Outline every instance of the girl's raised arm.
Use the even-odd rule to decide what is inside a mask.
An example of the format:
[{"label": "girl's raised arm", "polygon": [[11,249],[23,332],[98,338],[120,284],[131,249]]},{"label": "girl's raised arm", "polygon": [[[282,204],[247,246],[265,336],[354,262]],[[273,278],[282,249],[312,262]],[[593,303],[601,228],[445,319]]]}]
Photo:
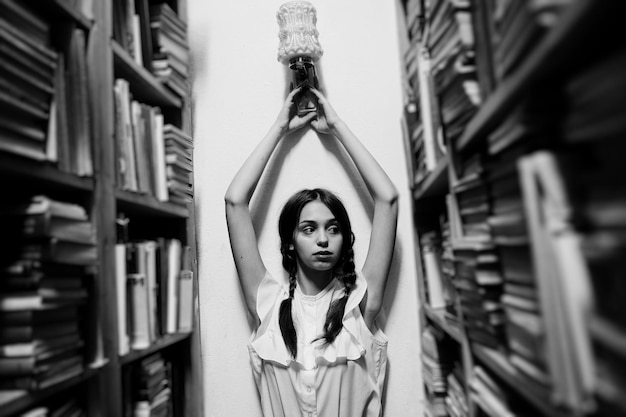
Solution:
[{"label": "girl's raised arm", "polygon": [[254,191],[271,155],[280,141],[283,137],[307,124],[315,116],[314,112],[302,117],[294,115],[293,107],[294,97],[301,89],[296,88],[288,95],[276,120],[266,135],[247,159],[233,179],[225,195],[226,217],[232,251],[240,282],[248,310],[257,321],[256,304],[257,288],[267,271],[260,255],[249,208],[249,203]]},{"label": "girl's raised arm", "polygon": [[326,98],[318,90],[310,88],[318,98],[322,113],[318,119],[311,122],[312,126],[320,133],[331,133],[341,142],[355,164],[365,183],[374,201],[374,213],[371,234],[367,256],[362,269],[363,274],[368,283],[368,294],[361,307],[366,324],[370,327],[381,308],[389,270],[393,254],[396,234],[397,218],[397,190],[383,169],[350,129],[339,117]]}]

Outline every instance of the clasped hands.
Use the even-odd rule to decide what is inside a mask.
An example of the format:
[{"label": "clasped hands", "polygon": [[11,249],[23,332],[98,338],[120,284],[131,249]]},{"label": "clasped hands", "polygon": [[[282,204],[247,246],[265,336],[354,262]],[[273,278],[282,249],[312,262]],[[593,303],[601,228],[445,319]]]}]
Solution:
[{"label": "clasped hands", "polygon": [[[339,117],[326,98],[320,91],[309,85],[306,87],[298,87],[292,90],[287,97],[277,118],[276,123],[283,134],[287,134],[295,131],[309,124],[319,133],[324,134],[330,134],[335,125],[341,121]],[[303,88],[307,88],[317,96],[319,108],[317,112],[312,112],[299,116],[295,110],[295,96],[303,90]]]}]

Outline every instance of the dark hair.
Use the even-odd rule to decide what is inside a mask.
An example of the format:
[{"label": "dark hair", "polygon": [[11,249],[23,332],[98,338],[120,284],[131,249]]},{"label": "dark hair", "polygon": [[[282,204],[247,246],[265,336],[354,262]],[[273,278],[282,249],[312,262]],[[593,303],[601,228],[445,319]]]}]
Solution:
[{"label": "dark hair", "polygon": [[346,304],[349,296],[356,282],[353,247],[354,239],[349,218],[346,210],[340,199],[330,191],[323,189],[317,188],[303,190],[293,195],[284,206],[279,218],[279,232],[281,243],[282,264],[289,275],[289,297],[282,301],[279,312],[279,324],[284,342],[294,359],[297,354],[297,336],[292,316],[292,302],[296,285],[297,261],[296,251],[293,247],[294,230],[296,229],[303,207],[310,202],[318,200],[324,204],[331,211],[338,223],[343,239],[343,243],[339,260],[333,271],[335,278],[344,284],[345,295],[331,304],[329,308],[324,326],[324,335],[318,338],[326,343],[332,343],[338,335],[343,326],[342,322]]}]

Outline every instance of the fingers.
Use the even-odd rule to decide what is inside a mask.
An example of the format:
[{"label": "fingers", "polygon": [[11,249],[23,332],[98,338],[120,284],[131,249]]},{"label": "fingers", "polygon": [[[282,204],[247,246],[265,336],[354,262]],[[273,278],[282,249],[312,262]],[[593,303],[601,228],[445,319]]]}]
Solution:
[{"label": "fingers", "polygon": [[296,94],[302,90],[302,87],[300,86],[295,88],[288,94],[287,99],[287,100],[291,102]]},{"label": "fingers", "polygon": [[318,90],[312,86],[309,86],[310,91],[311,91],[317,96],[319,100],[325,100],[325,98],[323,94]]}]

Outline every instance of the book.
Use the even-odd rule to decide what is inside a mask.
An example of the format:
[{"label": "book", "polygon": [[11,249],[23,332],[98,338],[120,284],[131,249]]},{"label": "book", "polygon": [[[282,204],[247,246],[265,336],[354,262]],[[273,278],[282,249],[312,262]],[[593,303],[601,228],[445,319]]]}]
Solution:
[{"label": "book", "polygon": [[35,310],[5,311],[0,312],[0,326],[40,325],[54,323],[54,322],[70,320],[78,318],[78,308],[74,306],[69,307],[49,308],[45,309]]},{"label": "book", "polygon": [[17,311],[39,309],[45,309],[69,305],[84,304],[87,298],[87,290],[65,290],[41,289],[38,290],[8,293],[0,294],[0,311]]},{"label": "book", "polygon": [[547,339],[547,361],[550,377],[553,382],[551,395],[555,403],[582,410],[592,408],[595,379],[592,353],[586,320],[592,305],[588,273],[581,251],[580,239],[567,214],[572,210],[556,156],[546,151],[540,151],[523,158],[518,163],[524,196],[526,214],[528,221],[537,280],[537,287],[540,292],[541,312],[545,319]]},{"label": "book", "polygon": [[40,325],[19,325],[3,326],[0,330],[0,343],[6,344],[27,342],[39,339],[49,339],[55,336],[61,336],[80,332],[77,320],[62,321]]},{"label": "book", "polygon": [[192,255],[190,246],[184,245],[181,256],[181,270],[179,276],[178,327],[178,332],[191,332],[193,329],[193,316],[195,306],[194,293],[193,271],[192,268]]},{"label": "book", "polygon": [[130,345],[133,350],[139,350],[148,348],[151,342],[150,335],[149,307],[148,300],[149,297],[148,292],[147,279],[144,274],[134,273],[127,273],[128,287],[130,322]]},{"label": "book", "polygon": [[68,131],[69,135],[70,151],[71,158],[70,162],[71,172],[81,176],[93,176],[93,164],[90,107],[87,75],[86,44],[86,34],[82,29],[76,28],[71,32],[70,43],[66,58],[68,63],[66,77],[68,112],[71,116]]},{"label": "book", "polygon": [[0,378],[0,389],[5,390],[24,390],[35,391],[48,388],[62,382],[78,376],[84,371],[84,366],[82,362],[75,360],[68,361],[61,366],[54,368],[32,375],[15,376],[8,378]]},{"label": "book", "polygon": [[37,339],[21,343],[16,343],[0,344],[0,357],[8,358],[15,357],[23,357],[36,356],[59,349],[68,347],[77,348],[83,346],[83,341],[78,333],[71,333],[67,334],[43,339]]},{"label": "book", "polygon": [[21,250],[21,256],[25,259],[41,261],[64,263],[75,265],[94,265],[97,259],[97,247],[92,244],[84,244],[52,237],[38,241],[28,241],[23,244]]},{"label": "book", "polygon": [[182,251],[183,250],[181,241],[177,239],[172,239],[168,241],[165,255],[168,259],[167,261],[168,269],[166,278],[168,291],[167,298],[167,317],[165,329],[167,334],[173,334],[178,332],[178,325],[179,321],[178,314],[178,303],[180,302],[179,293],[179,277],[181,269]]},{"label": "book", "polygon": [[115,246],[115,271],[117,312],[118,352],[120,356],[126,355],[130,350],[130,345],[128,323],[129,317],[128,306],[129,308],[127,291],[128,287],[126,269],[127,243],[117,243]]},{"label": "book", "polygon": [[0,358],[0,377],[21,376],[35,375],[40,373],[47,372],[53,373],[58,370],[61,370],[75,364],[82,364],[83,360],[82,356],[79,351],[72,347],[68,348],[62,348],[42,353],[36,356]]}]

